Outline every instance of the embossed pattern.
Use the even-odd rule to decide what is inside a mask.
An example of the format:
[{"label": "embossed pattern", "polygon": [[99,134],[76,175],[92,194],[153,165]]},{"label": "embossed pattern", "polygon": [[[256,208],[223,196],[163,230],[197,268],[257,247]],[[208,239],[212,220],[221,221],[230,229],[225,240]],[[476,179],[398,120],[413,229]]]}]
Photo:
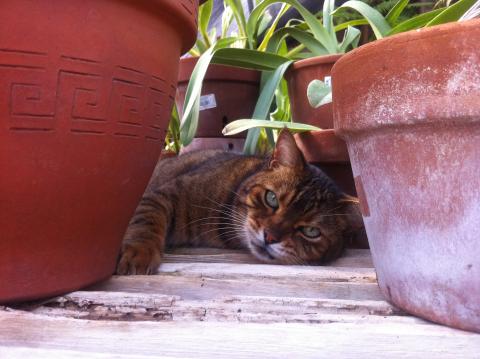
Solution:
[{"label": "embossed pattern", "polygon": [[8,109],[8,128],[13,131],[35,131],[40,132],[69,131],[75,134],[92,135],[101,135],[110,134],[114,136],[130,138],[145,138],[150,140],[159,141],[163,139],[164,134],[160,126],[160,120],[170,108],[174,98],[175,86],[156,75],[150,75],[136,69],[120,65],[116,66],[109,81],[104,81],[102,63],[96,60],[64,55],[60,57],[61,68],[53,78],[48,67],[51,62],[47,53],[14,49],[0,49],[0,72],[2,76],[0,85],[10,87],[10,97],[7,103],[3,100]]}]

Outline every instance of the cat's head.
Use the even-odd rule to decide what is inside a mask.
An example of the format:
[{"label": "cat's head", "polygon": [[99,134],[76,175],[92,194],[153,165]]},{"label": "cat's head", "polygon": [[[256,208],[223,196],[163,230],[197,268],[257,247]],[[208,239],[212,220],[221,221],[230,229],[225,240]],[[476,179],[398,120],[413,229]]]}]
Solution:
[{"label": "cat's head", "polygon": [[243,228],[245,244],[256,257],[267,263],[302,264],[318,264],[339,257],[346,243],[363,225],[357,200],[341,192],[333,182],[318,168],[307,164],[292,135],[286,130],[282,130],[278,138],[276,146],[267,167],[251,177],[242,184],[239,192],[246,211],[246,219]]}]

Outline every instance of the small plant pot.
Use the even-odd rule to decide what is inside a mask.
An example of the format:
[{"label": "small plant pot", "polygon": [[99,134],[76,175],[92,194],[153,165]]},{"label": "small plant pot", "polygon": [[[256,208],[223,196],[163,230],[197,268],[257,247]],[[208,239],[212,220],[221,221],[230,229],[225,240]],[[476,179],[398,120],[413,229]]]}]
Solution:
[{"label": "small plant pot", "polygon": [[293,121],[303,123],[314,125],[323,129],[329,129],[333,128],[333,123],[332,104],[327,104],[318,108],[314,108],[309,104],[307,96],[307,89],[310,82],[316,79],[329,83],[331,79],[331,72],[333,65],[344,55],[339,54],[335,55],[320,56],[297,61],[289,68],[285,75],[287,81]]},{"label": "small plant pot", "polygon": [[0,5],[0,237],[0,303],[35,299],[71,291],[109,277],[113,272],[124,231],[150,177],[162,147],[176,88],[179,56],[193,45],[196,37],[197,1],[54,0],[50,1],[3,0]]},{"label": "small plant pot", "polygon": [[333,95],[336,132],[346,140],[380,288],[387,299],[406,311],[430,320],[458,328],[480,332],[480,243],[478,236],[480,221],[480,79],[480,19],[412,31],[368,44],[344,56],[333,68]]},{"label": "small plant pot", "polygon": [[[245,138],[245,132],[227,138],[223,136],[222,129],[229,123],[238,119],[251,118],[258,98],[261,73],[257,71],[220,65],[210,64],[203,83],[198,127],[196,135],[197,139],[206,138],[206,141],[197,141],[194,147],[198,149],[203,148],[225,148],[228,138]],[[183,107],[187,86],[194,68],[199,59],[195,57],[181,59],[176,102],[180,115],[183,111]]]}]

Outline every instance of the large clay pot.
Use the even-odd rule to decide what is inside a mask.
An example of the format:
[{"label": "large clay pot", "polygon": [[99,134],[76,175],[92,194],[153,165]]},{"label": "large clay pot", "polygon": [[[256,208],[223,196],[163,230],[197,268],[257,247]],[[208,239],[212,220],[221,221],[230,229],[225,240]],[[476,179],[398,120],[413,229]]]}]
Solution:
[{"label": "large clay pot", "polygon": [[[224,137],[221,131],[228,123],[238,119],[251,118],[258,98],[261,73],[257,71],[221,65],[211,64],[208,69],[203,83],[198,127],[194,144],[185,148],[185,150],[214,148],[232,150],[242,149],[245,136],[245,133]],[[176,102],[179,113],[182,113],[187,86],[194,68],[199,58],[195,57],[181,59],[180,66]]]},{"label": "large clay pot", "polygon": [[390,301],[407,311],[430,320],[468,330],[480,331],[480,243],[478,236],[480,225],[480,53],[480,19],[413,31],[375,42],[357,49],[340,60],[333,69],[333,95],[336,132],[346,139],[359,194],[366,228],[381,290]]},{"label": "large clay pot", "polygon": [[329,129],[333,128],[333,123],[332,104],[327,104],[318,108],[314,108],[309,104],[307,96],[307,89],[309,84],[312,80],[317,79],[328,83],[331,79],[331,72],[333,65],[344,55],[340,54],[334,55],[320,56],[297,61],[290,67],[285,76],[288,84],[288,89],[291,106],[292,118],[294,122],[307,123],[325,129]]},{"label": "large clay pot", "polygon": [[150,176],[163,145],[165,132],[175,94],[179,56],[195,42],[197,1],[182,0],[142,1],[86,0],[51,0],[47,1],[3,0],[0,5],[0,293],[1,303],[36,298],[66,292],[108,277],[114,271],[116,258],[124,231]]}]

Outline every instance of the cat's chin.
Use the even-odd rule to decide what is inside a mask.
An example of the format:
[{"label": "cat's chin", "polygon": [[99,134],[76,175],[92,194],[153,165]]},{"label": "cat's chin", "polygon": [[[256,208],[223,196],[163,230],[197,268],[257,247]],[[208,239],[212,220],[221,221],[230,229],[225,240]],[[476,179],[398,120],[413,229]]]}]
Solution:
[{"label": "cat's chin", "polygon": [[250,252],[258,259],[265,263],[272,264],[280,264],[283,262],[278,258],[277,258],[270,252],[269,251],[267,247],[250,242],[248,247],[249,247]]}]

